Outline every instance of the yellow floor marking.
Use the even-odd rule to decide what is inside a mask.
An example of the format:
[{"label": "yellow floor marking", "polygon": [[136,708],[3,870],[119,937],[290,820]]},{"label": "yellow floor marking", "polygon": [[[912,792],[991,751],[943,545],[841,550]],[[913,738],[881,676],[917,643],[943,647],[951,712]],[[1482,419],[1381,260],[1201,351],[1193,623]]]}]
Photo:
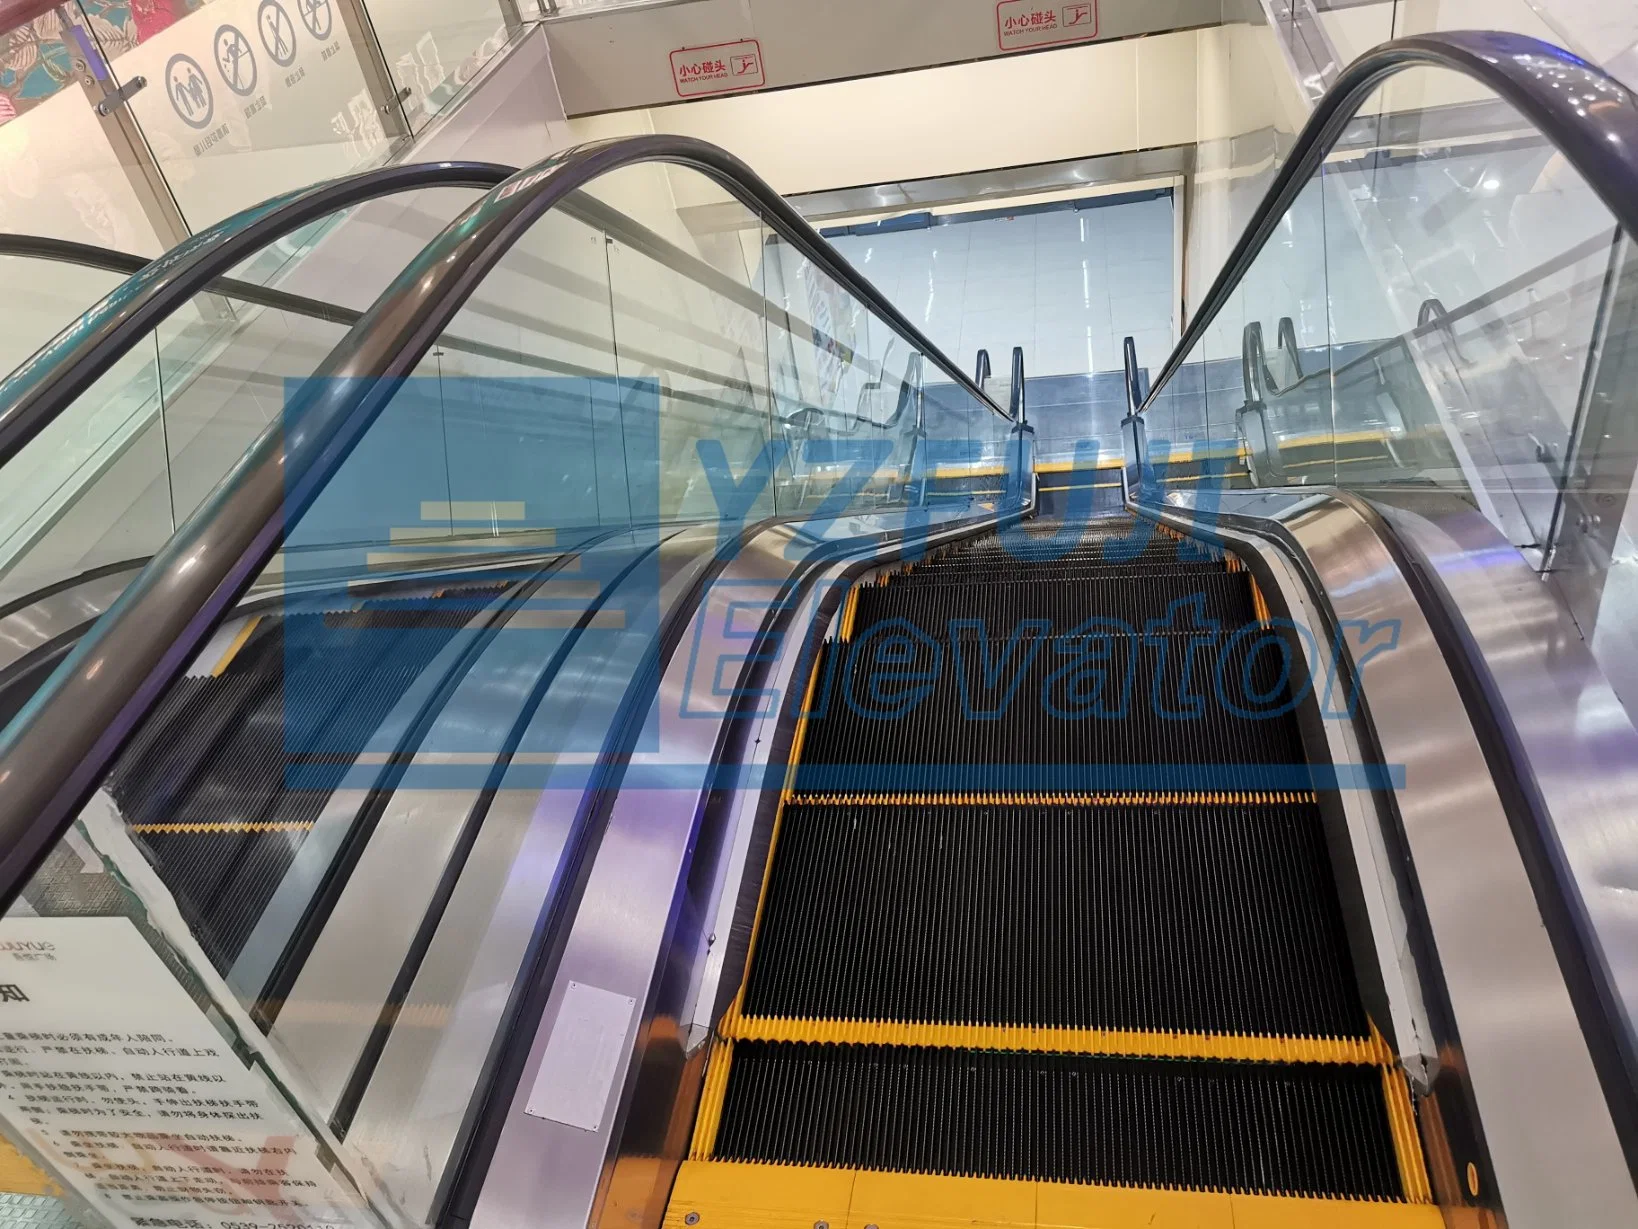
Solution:
[{"label": "yellow floor marking", "polygon": [[681,1165],[664,1221],[665,1229],[812,1229],[821,1222],[830,1229],[1040,1229],[1444,1229],[1440,1210],[1428,1204],[1073,1184],[734,1162],[690,1160]]},{"label": "yellow floor marking", "polygon": [[58,1197],[63,1193],[59,1186],[45,1173],[4,1138],[0,1138],[0,1192],[17,1195]]}]

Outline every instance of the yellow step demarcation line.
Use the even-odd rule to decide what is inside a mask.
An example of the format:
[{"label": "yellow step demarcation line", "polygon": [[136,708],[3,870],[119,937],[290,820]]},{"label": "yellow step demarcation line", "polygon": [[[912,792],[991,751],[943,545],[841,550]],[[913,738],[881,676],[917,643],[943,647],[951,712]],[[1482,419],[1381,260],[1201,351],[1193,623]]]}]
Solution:
[{"label": "yellow step demarcation line", "polygon": [[1153,1031],[869,1020],[804,1019],[744,1016],[737,998],[718,1027],[725,1040],[999,1050],[1015,1052],[1259,1062],[1390,1066],[1394,1061],[1391,1049],[1373,1025],[1369,1038],[1344,1038],[1177,1033]]},{"label": "yellow step demarcation line", "polygon": [[[996,1026],[884,1025],[881,1036],[845,1036],[847,1026],[862,1022],[759,1020],[742,1016],[743,988],[714,1036],[689,1154],[692,1161],[710,1160],[714,1153],[736,1040],[830,1044],[871,1044],[1085,1054],[1103,1056],[1231,1061],[1298,1062],[1377,1066],[1380,1070],[1385,1104],[1406,1203],[1422,1205],[1431,1201],[1431,1189],[1406,1078],[1385,1038],[1372,1022],[1369,1040],[1188,1035]],[[1084,1044],[1071,1046],[1028,1044],[1030,1033],[1036,1040],[1053,1033],[1078,1039]],[[1309,1043],[1311,1057],[1277,1052],[1282,1043]],[[1166,1042],[1179,1038],[1185,1043],[1170,1049]],[[788,1035],[780,1035],[786,1025],[796,1025]],[[1131,1039],[1131,1048],[1122,1048],[1121,1039]],[[1105,1040],[1114,1040],[1114,1048],[1102,1048]]]},{"label": "yellow step demarcation line", "polygon": [[975,1229],[1007,1226],[1019,1229],[1440,1229],[1445,1229],[1442,1214],[1435,1206],[1355,1199],[1278,1196],[1236,1192],[1122,1187],[858,1170],[745,1162],[689,1160],[680,1167],[663,1225],[668,1229],[862,1229]]},{"label": "yellow step demarcation line", "polygon": [[1273,622],[1270,610],[1260,588],[1254,579],[1251,582],[1251,586],[1255,619],[1258,625],[1265,628],[1271,627]]},{"label": "yellow step demarcation line", "polygon": [[130,825],[130,831],[139,834],[198,834],[300,832],[310,831],[314,826],[314,821],[209,821],[205,822],[169,822],[141,823]]},{"label": "yellow step demarcation line", "polygon": [[1415,1204],[1427,1204],[1432,1202],[1431,1186],[1405,1074],[1390,1063],[1382,1068],[1382,1079],[1389,1120],[1406,1201]]}]

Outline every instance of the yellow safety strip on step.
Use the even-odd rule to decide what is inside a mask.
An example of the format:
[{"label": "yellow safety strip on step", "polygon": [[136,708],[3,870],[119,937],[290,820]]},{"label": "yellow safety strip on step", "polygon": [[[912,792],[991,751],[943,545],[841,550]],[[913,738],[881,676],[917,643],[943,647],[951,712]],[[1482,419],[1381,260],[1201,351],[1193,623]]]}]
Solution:
[{"label": "yellow safety strip on step", "polygon": [[1371,1038],[1340,1038],[1177,1033],[1103,1029],[866,1020],[803,1019],[744,1016],[738,996],[719,1026],[721,1036],[732,1041],[793,1042],[998,1050],[1024,1052],[1239,1061],[1391,1066],[1395,1057],[1375,1029]]},{"label": "yellow safety strip on step", "polygon": [[819,655],[815,653],[815,659],[804,695],[802,709],[799,715],[787,762],[787,772],[781,799],[781,805],[795,797],[794,786],[808,727],[810,713],[819,673]]},{"label": "yellow safety strip on step", "polygon": [[[794,786],[819,672],[819,659],[816,653],[787,761],[786,776],[780,799],[776,809],[749,941],[744,969],[748,970],[754,958],[768,895],[774,861],[774,852],[778,845],[785,809],[794,797]],[[741,1010],[745,992],[745,985],[743,980],[728,1011],[731,1016]],[[714,1052],[707,1069],[707,1087],[711,1078],[711,1070],[717,1063],[717,1056]],[[725,1069],[731,1049],[724,1051],[721,1061]],[[706,1113],[703,1101],[699,1114]]]},{"label": "yellow safety strip on step", "polygon": [[714,1151],[725,1097],[732,1057],[733,1041],[719,1037],[713,1039],[711,1052],[708,1057],[701,1098],[696,1114],[690,1150],[690,1158],[696,1160],[708,1160]]},{"label": "yellow safety strip on step", "polygon": [[1268,627],[1272,625],[1272,617],[1267,603],[1254,579],[1251,586],[1255,618],[1259,626]]},{"label": "yellow safety strip on step", "polygon": [[300,832],[310,831],[314,826],[314,821],[215,821],[211,822],[174,822],[140,823],[131,825],[129,831],[140,834],[198,834],[243,833]]},{"label": "yellow safety strip on step", "polygon": [[1304,1197],[962,1177],[694,1159],[680,1166],[663,1224],[668,1229],[867,1229],[1067,1229],[1314,1229],[1444,1229],[1442,1214],[1437,1207],[1376,1200]]},{"label": "yellow safety strip on step", "polygon": [[1315,791],[1252,791],[1242,792],[1028,793],[917,793],[883,794],[862,793],[804,794],[787,793],[785,801],[793,805],[901,806],[939,805],[962,806],[985,805],[1108,806],[1144,805],[1161,806],[1187,806],[1202,805],[1233,806],[1311,804],[1318,800]]},{"label": "yellow safety strip on step", "polygon": [[1403,1188],[1409,1201],[1415,1203],[1431,1202],[1431,1189],[1405,1074],[1395,1067],[1385,1066],[1382,1071],[1384,1094]]},{"label": "yellow safety strip on step", "polygon": [[221,677],[233,660],[252,636],[263,616],[257,615],[247,619],[211,672],[211,677]]},{"label": "yellow safety strip on step", "polygon": [[840,630],[840,639],[845,642],[851,641],[855,623],[859,593],[859,588],[857,584],[850,587],[845,603]]}]

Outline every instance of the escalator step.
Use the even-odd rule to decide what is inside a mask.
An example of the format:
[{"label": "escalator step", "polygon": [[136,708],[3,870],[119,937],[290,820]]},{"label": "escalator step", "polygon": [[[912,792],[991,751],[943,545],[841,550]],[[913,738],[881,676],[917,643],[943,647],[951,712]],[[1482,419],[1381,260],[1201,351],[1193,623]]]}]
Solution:
[{"label": "escalator step", "polygon": [[842,1168],[1147,1187],[1167,1187],[1381,1200],[1405,1198],[1379,1068],[1114,1058],[900,1047],[741,1042],[734,1044],[713,1158]]},{"label": "escalator step", "polygon": [[887,584],[860,588],[852,637],[887,619],[902,619],[935,638],[944,637],[954,621],[961,621],[963,634],[972,635],[974,621],[980,622],[987,633],[1005,638],[1024,620],[1043,620],[1050,625],[1050,634],[1062,634],[1093,618],[1110,619],[1142,633],[1151,621],[1164,619],[1175,604],[1198,602],[1203,617],[1231,630],[1256,620],[1249,576],[1216,569],[1196,574],[1180,574],[1175,570],[1149,577],[1101,576],[1070,585],[1059,580],[1018,580],[978,586]]},{"label": "escalator step", "polygon": [[1152,576],[1199,575],[1221,575],[1225,570],[1221,563],[1206,561],[1186,561],[1165,557],[1142,557],[1129,563],[1116,564],[1088,558],[1023,560],[1007,559],[990,562],[953,564],[942,567],[921,565],[894,577],[892,582],[913,587],[966,586],[986,586],[1027,582],[1069,583]]},{"label": "escalator step", "polygon": [[743,1006],[747,1017],[1023,1025],[1051,1028],[1365,1038],[1370,1028],[1359,998],[1316,804],[1214,806],[788,805],[783,811]]},{"label": "escalator step", "polygon": [[[186,678],[172,689],[109,775],[108,788],[144,851],[187,915],[205,949],[223,970],[234,961],[313,823],[367,741],[426,666],[474,616],[469,604],[422,600],[371,602],[356,612],[300,612],[264,620],[221,674]],[[300,786],[291,786],[287,773],[301,764]]]},{"label": "escalator step", "polygon": [[886,627],[848,643],[826,642],[818,654],[816,686],[795,785],[797,794],[937,790],[951,794],[1013,790],[1292,790],[1309,788],[1301,740],[1288,698],[1289,648],[1275,633],[1237,633],[1220,647],[1184,635],[1099,637],[1078,657],[1059,644],[1020,635],[1013,641],[947,642]]}]

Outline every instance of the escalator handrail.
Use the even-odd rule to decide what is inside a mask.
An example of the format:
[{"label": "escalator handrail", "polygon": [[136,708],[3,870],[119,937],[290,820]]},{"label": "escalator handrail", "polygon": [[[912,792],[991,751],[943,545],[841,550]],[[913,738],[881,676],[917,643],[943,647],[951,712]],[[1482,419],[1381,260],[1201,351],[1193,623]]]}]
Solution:
[{"label": "escalator handrail", "polygon": [[[296,521],[493,268],[543,216],[585,184],[622,167],[655,162],[688,166],[711,177],[810,261],[881,316],[1001,422],[1012,421],[812,229],[778,194],[732,154],[690,137],[646,136],[595,143],[564,151],[507,180],[457,217],[398,276],[296,392],[281,418],[272,423],[0,735],[0,909],[11,901],[96,788],[125,742],[276,553],[289,526]],[[176,284],[175,253],[156,262],[163,287]],[[189,296],[222,269],[214,265],[190,278]],[[304,206],[319,217],[338,208],[332,197],[324,208]],[[205,263],[197,244],[191,246],[190,268]],[[122,312],[104,331],[127,329]],[[295,194],[298,209],[310,194]]]},{"label": "escalator handrail", "polygon": [[[125,277],[133,276],[152,264],[154,259],[99,246],[16,232],[0,232],[0,256],[39,260],[115,273]],[[234,278],[220,277],[210,280],[204,290],[232,299],[343,325],[353,324],[363,312],[309,297]]]},{"label": "escalator handrail", "polygon": [[514,168],[490,163],[443,161],[376,168],[280,195],[236,214],[195,235],[148,263],[0,382],[0,466],[4,465],[167,317],[200,292],[207,291],[231,269],[280,238],[342,210],[377,199],[419,189],[463,186],[492,188],[514,173]]},{"label": "escalator handrail", "polygon": [[[1381,83],[1404,70],[1426,66],[1450,70],[1479,82],[1515,108],[1564,156],[1630,236],[1638,236],[1638,98],[1608,74],[1559,47],[1525,35],[1480,31],[1454,31],[1406,37],[1381,44],[1353,61],[1319,101],[1258,209],[1151,388],[1140,412],[1147,412],[1201,342],[1286,215],[1356,117],[1358,109]],[[1599,96],[1599,102],[1588,106],[1581,98],[1590,91]],[[1548,70],[1569,75],[1568,79],[1548,77]]]}]

